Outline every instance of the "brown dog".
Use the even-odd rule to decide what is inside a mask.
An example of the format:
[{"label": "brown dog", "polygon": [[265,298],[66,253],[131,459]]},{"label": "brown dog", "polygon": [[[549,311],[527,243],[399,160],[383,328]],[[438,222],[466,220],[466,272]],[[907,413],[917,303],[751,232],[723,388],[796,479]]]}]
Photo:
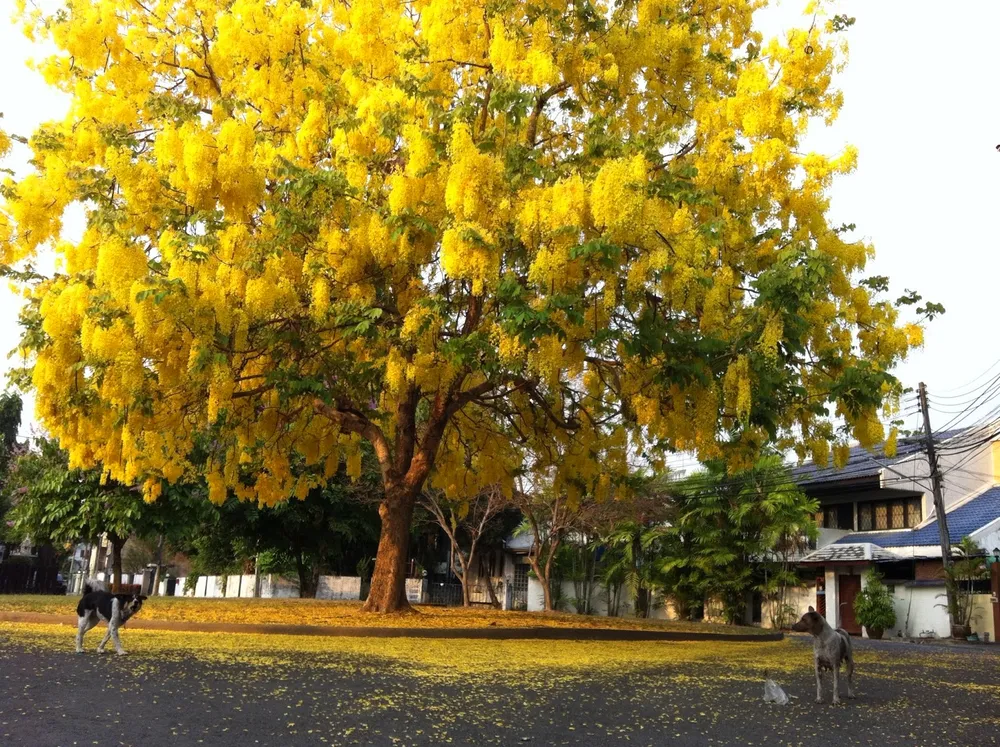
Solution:
[{"label": "brown dog", "polygon": [[833,672],[833,704],[839,704],[839,670],[841,663],[845,663],[848,683],[847,698],[854,698],[853,687],[853,678],[854,666],[852,645],[850,635],[841,628],[834,629],[810,606],[800,620],[791,627],[793,631],[810,633],[814,638],[814,652],[817,692],[816,703],[822,703],[821,670],[828,669]]}]

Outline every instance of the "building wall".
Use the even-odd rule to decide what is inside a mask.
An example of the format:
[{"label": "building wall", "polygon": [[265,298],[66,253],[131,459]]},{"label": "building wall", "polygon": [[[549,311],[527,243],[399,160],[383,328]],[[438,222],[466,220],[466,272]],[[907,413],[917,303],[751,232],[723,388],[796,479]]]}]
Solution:
[{"label": "building wall", "polygon": [[218,576],[206,576],[205,579],[204,596],[208,598],[220,598],[224,597],[224,591],[222,587],[222,577]]},{"label": "building wall", "polygon": [[241,575],[231,575],[227,577],[225,588],[225,598],[250,598],[254,597],[256,582],[256,578],[254,574],[243,574]]},{"label": "building wall", "polygon": [[[651,605],[650,618],[655,619],[676,620],[678,617],[674,605],[660,594],[654,594]],[[544,611],[544,595],[541,583],[535,578],[529,575],[528,584],[528,612]],[[558,610],[575,614],[576,609],[571,600],[575,597],[576,591],[572,581],[563,581],[560,587],[562,594]],[[596,583],[593,592],[592,603],[594,616],[608,616],[608,600],[603,586]],[[624,589],[619,610],[619,617],[629,617],[634,615],[634,607],[632,595]]]},{"label": "building wall", "polygon": [[899,585],[895,587],[893,592],[897,621],[896,627],[891,631],[887,631],[886,635],[909,637],[915,638],[930,637],[946,638],[950,636],[950,625],[945,603],[945,588],[943,584],[932,586],[913,586]]},{"label": "building wall", "polygon": [[298,598],[299,594],[298,582],[294,580],[280,577],[273,574],[270,574],[261,576],[260,589],[260,595],[264,598]]},{"label": "building wall", "polygon": [[[945,588],[942,582],[931,586],[917,586],[902,584],[890,585],[896,617],[896,626],[883,632],[885,638],[900,637],[914,638],[931,637],[946,638],[950,636],[950,624],[944,602]],[[917,561],[917,580],[940,580],[941,561]],[[827,595],[831,598],[830,578],[828,574]],[[866,579],[862,571],[861,588],[866,588]],[[863,630],[863,637],[867,637],[867,630]]]},{"label": "building wall", "polygon": [[[786,604],[794,610],[792,623],[796,621],[807,612],[810,606],[816,607],[816,585],[812,583],[805,586],[789,589],[786,595]],[[765,602],[763,606],[761,627],[772,628],[772,620],[776,612],[772,604]]]},{"label": "building wall", "polygon": [[971,624],[973,632],[977,634],[981,640],[985,640],[987,634],[991,643],[996,643],[996,632],[994,624],[992,596],[989,594],[980,594],[974,596],[973,607],[973,612]]},{"label": "building wall", "polygon": [[989,554],[993,554],[994,548],[1000,547],[1000,520],[986,526],[979,532],[973,533],[972,537],[975,542]]}]

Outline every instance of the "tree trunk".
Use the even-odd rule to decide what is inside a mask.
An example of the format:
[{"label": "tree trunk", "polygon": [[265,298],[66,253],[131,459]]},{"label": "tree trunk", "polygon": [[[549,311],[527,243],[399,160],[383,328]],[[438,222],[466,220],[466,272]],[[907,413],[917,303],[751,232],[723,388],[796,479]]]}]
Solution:
[{"label": "tree trunk", "polygon": [[547,559],[545,565],[545,579],[544,586],[545,592],[544,596],[545,612],[551,612],[555,610],[552,601],[551,577],[552,573],[552,564],[560,545],[560,539],[556,539],[551,543]]},{"label": "tree trunk", "polygon": [[542,584],[543,592],[544,611],[548,612],[552,612],[553,608],[551,596],[551,591],[547,580]]},{"label": "tree trunk", "polygon": [[691,610],[688,598],[685,594],[678,594],[675,589],[672,599],[675,611],[678,616],[678,619],[688,621],[691,616]]},{"label": "tree trunk", "polygon": [[544,612],[553,612],[552,595],[550,587],[549,571],[551,559],[551,554],[545,565],[545,571],[543,572],[537,558],[533,557],[529,554],[528,558],[531,566],[537,577],[542,588]]},{"label": "tree trunk", "polygon": [[486,584],[491,603],[494,609],[501,609],[502,605],[496,594],[492,577],[487,574],[486,580]]},{"label": "tree trunk", "polygon": [[636,609],[637,617],[642,618],[648,618],[649,614],[649,602],[650,593],[648,589],[640,585],[636,593]]},{"label": "tree trunk", "polygon": [[310,578],[310,598],[316,598],[318,591],[318,587],[320,575],[320,568],[318,560],[313,566]]},{"label": "tree trunk", "polygon": [[406,597],[405,584],[409,536],[417,491],[411,493],[387,488],[386,497],[378,507],[382,524],[380,538],[368,598],[362,610],[370,612],[408,612],[412,610]]},{"label": "tree trunk", "polygon": [[595,580],[597,560],[595,551],[591,550],[589,554],[588,572],[585,590],[586,598],[586,614],[593,614],[593,592]]},{"label": "tree trunk", "polygon": [[463,607],[471,607],[469,587],[469,582],[467,574],[463,574],[461,578],[461,583],[463,599]]},{"label": "tree trunk", "polygon": [[126,540],[113,535],[109,535],[109,539],[112,544],[112,589],[120,588],[122,583],[122,550]]},{"label": "tree trunk", "polygon": [[315,598],[318,581],[318,567],[308,563],[301,553],[296,553],[296,567],[299,583],[299,598]]},{"label": "tree trunk", "polygon": [[621,595],[622,585],[617,583],[612,583],[608,585],[609,604],[608,611],[608,616],[619,617],[620,609]]},{"label": "tree trunk", "polygon": [[[468,571],[468,566],[458,547],[453,544],[452,549],[452,560],[451,569],[454,574],[459,580],[462,592],[463,607],[469,607],[470,603]],[[457,552],[458,564],[454,563]]]},{"label": "tree trunk", "polygon": [[463,595],[463,607],[471,607],[470,586],[470,579],[469,581],[470,570],[473,566],[476,549],[476,543],[474,540],[471,545],[468,557],[461,556],[462,573],[461,580]]}]

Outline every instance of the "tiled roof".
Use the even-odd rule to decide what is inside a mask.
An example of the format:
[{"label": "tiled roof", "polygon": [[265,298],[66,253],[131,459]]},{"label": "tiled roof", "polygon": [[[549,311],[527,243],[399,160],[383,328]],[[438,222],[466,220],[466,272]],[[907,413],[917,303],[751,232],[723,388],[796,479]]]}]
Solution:
[{"label": "tiled roof", "polygon": [[[956,508],[947,511],[948,529],[951,543],[956,544],[964,537],[969,535],[1000,517],[1000,486],[995,486]],[[862,542],[869,542],[886,547],[935,546],[940,544],[938,524],[936,519],[920,529],[879,533],[875,532],[856,533],[848,535],[838,540],[835,544],[848,544]]]},{"label": "tiled roof", "polygon": [[533,532],[527,531],[526,532],[513,534],[508,537],[505,542],[505,549],[511,552],[529,552],[534,542],[534,536]]},{"label": "tiled roof", "polygon": [[[804,486],[869,477],[876,477],[885,464],[893,464],[924,450],[924,441],[918,438],[900,440],[897,445],[897,451],[894,457],[885,456],[882,445],[871,452],[860,446],[851,447],[847,463],[841,468],[831,466],[822,468],[811,462],[807,462],[790,470],[791,477],[800,485]],[[947,440],[961,434],[966,429],[958,429],[936,434],[938,440]]]},{"label": "tiled roof", "polygon": [[833,564],[839,562],[880,561],[890,561],[899,560],[899,557],[890,552],[884,550],[879,546],[870,542],[861,541],[848,544],[834,543],[807,554],[800,562],[805,563],[824,563]]}]

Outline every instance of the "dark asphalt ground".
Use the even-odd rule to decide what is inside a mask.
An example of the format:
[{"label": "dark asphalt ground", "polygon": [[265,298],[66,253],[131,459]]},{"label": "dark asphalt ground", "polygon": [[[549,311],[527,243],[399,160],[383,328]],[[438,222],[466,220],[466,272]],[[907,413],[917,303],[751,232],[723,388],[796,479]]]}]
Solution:
[{"label": "dark asphalt ground", "polygon": [[807,669],[777,676],[788,693],[799,696],[786,708],[762,703],[762,679],[752,665],[729,666],[723,663],[663,665],[624,674],[606,669],[568,676],[544,670],[505,675],[502,661],[489,671],[460,678],[418,676],[380,660],[328,654],[327,666],[315,667],[316,655],[265,667],[158,656],[101,657],[31,647],[0,636],[0,744],[7,746],[106,745],[385,745],[895,745],[1000,744],[1000,656],[982,646],[974,649],[924,645],[856,643],[860,659],[869,654],[856,679],[859,699],[836,706],[814,704],[813,674]]}]

